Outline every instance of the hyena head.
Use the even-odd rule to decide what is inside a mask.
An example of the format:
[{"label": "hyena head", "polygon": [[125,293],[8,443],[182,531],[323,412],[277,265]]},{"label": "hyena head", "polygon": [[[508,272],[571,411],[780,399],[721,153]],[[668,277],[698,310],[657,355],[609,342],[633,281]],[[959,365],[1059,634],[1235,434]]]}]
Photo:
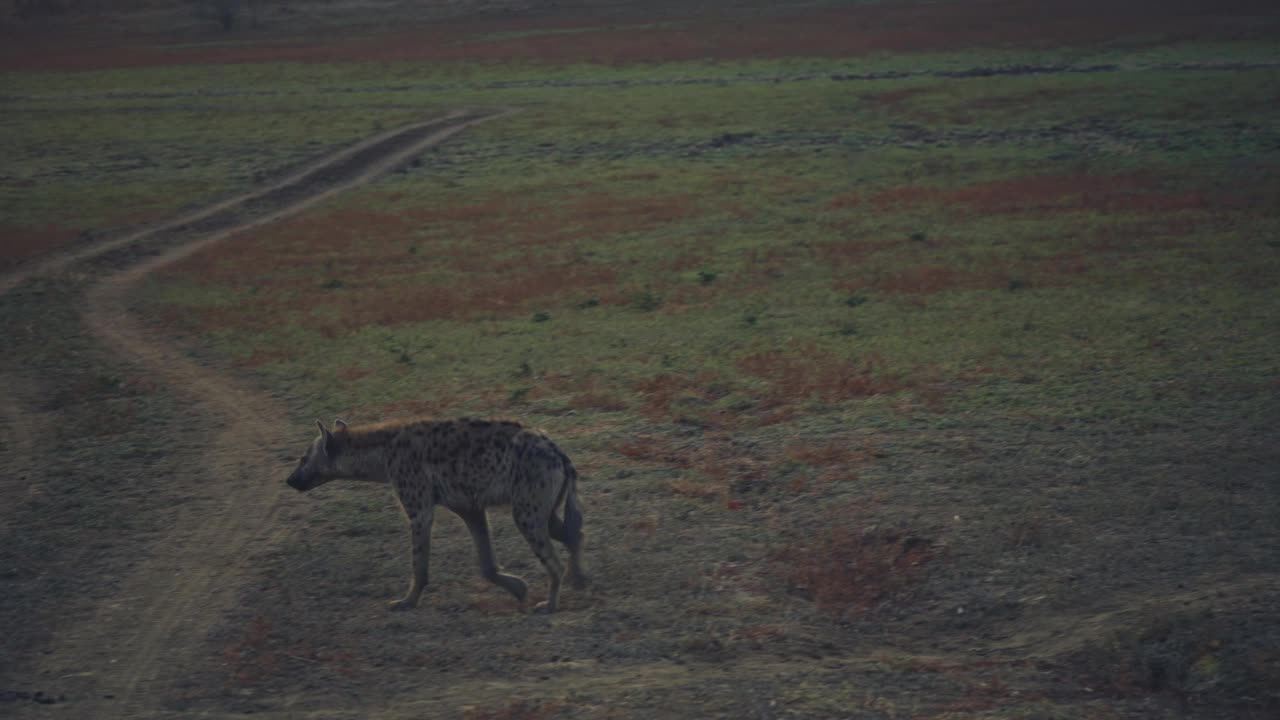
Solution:
[{"label": "hyena head", "polygon": [[341,449],[340,436],[345,434],[348,426],[340,420],[335,420],[335,431],[331,432],[325,428],[322,422],[317,419],[316,424],[320,432],[319,436],[313,441],[299,461],[297,466],[287,479],[288,485],[299,491],[304,492],[320,486],[343,475],[338,461]]}]

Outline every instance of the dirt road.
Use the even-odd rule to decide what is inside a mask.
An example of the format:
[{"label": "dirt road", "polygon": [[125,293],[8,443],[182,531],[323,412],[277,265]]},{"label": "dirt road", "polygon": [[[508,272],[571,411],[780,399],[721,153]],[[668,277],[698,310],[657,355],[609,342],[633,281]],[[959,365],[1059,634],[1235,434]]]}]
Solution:
[{"label": "dirt road", "polygon": [[[510,110],[463,110],[383,133],[310,164],[271,185],[203,208],[159,225],[47,258],[0,277],[0,295],[18,291],[27,280],[91,264],[103,273],[85,294],[81,309],[83,325],[98,343],[186,401],[205,441],[193,454],[189,475],[148,478],[149,483],[197,487],[212,502],[184,504],[165,520],[166,527],[112,593],[98,598],[89,620],[53,629],[52,645],[26,673],[34,683],[57,677],[69,692],[75,717],[148,717],[165,713],[157,703],[179,686],[206,634],[235,600],[247,574],[243,559],[249,546],[280,541],[275,517],[284,485],[271,480],[285,471],[286,412],[280,403],[252,392],[192,360],[147,332],[128,307],[129,291],[149,273],[231,235],[295,214],[343,191],[386,174],[418,154],[473,125],[507,114]],[[11,467],[24,468],[40,434],[31,432],[38,414],[29,400],[6,391],[2,411],[10,442],[5,449]],[[17,472],[6,481],[5,491],[16,489],[22,479]],[[4,388],[20,388],[20,378],[0,377]],[[13,708],[37,710],[40,704],[20,703]]]}]

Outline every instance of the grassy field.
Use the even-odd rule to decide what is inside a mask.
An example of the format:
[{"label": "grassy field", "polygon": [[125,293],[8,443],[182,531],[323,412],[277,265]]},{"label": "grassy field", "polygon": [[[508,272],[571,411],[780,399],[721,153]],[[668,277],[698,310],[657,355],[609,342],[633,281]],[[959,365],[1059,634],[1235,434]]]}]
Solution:
[{"label": "grassy field", "polygon": [[[974,33],[971,47],[909,45],[908,51],[842,55],[830,43],[699,60],[621,57],[600,65],[572,55],[499,64],[392,57],[381,62],[216,64],[6,77],[4,216],[16,261],[88,230],[153,219],[260,182],[326,149],[449,107],[516,107],[515,115],[470,130],[393,175],[294,218],[237,235],[150,278],[139,311],[201,359],[294,402],[300,451],[313,416],[356,423],[413,415],[509,416],[548,430],[580,467],[593,588],[563,596],[564,612],[550,620],[522,616],[504,593],[478,579],[464,526],[449,517],[436,525],[433,587],[415,614],[384,613],[408,577],[408,531],[385,491],[329,485],[286,516],[291,542],[256,553],[262,577],[211,636],[207,664],[168,704],[174,710],[334,713],[370,707],[393,714],[435,697],[443,717],[764,717],[986,718],[1263,717],[1280,705],[1280,499],[1276,487],[1280,240],[1280,84],[1272,37],[1087,36],[1065,32],[1024,47]],[[499,511],[494,521],[499,556],[513,571],[539,579],[536,561]],[[593,34],[554,24],[497,39]]]}]

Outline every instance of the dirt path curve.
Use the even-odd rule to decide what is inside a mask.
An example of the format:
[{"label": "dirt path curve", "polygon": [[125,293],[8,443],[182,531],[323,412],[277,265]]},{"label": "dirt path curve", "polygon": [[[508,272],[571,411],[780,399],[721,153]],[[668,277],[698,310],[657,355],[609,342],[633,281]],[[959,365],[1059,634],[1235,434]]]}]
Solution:
[{"label": "dirt path curve", "polygon": [[[288,216],[348,188],[380,176],[430,146],[439,143],[466,127],[494,116],[460,109],[443,116],[380,133],[331,155],[325,156],[306,164],[271,184],[183,214],[177,217],[84,247],[54,253],[0,275],[0,295],[7,294],[30,278],[58,272],[78,262],[138,243],[162,234],[186,230],[276,194],[297,190],[346,163],[357,162],[372,154],[378,157],[364,165],[363,170],[348,181],[310,198],[299,198],[296,206],[284,207],[277,213],[237,227],[221,228],[224,234],[215,239],[205,238],[200,242],[215,242],[225,235]],[[419,134],[432,129],[439,131],[424,139]],[[506,114],[511,109],[503,109],[499,114]]]},{"label": "dirt path curve", "polygon": [[[177,233],[182,242],[107,275],[87,292],[82,313],[86,327],[102,344],[190,401],[193,419],[208,429],[189,478],[156,478],[154,482],[183,483],[206,493],[210,502],[193,502],[179,509],[170,528],[125,580],[116,596],[100,600],[94,616],[77,628],[59,629],[45,673],[84,678],[74,711],[81,717],[147,717],[165,713],[158,703],[181,685],[182,671],[191,667],[210,627],[217,623],[252,574],[243,561],[252,545],[280,540],[274,517],[282,496],[283,450],[288,429],[286,411],[273,401],[235,384],[152,335],[128,309],[129,291],[148,274],[238,232],[290,216],[350,188],[379,177],[470,126],[511,112],[462,111],[379,135],[312,164],[268,187],[222,202],[155,227],[96,246],[53,257],[0,280],[1,294],[36,274],[60,271],[79,261],[159,240],[164,233]],[[18,410],[5,406],[6,420],[19,423]]]}]

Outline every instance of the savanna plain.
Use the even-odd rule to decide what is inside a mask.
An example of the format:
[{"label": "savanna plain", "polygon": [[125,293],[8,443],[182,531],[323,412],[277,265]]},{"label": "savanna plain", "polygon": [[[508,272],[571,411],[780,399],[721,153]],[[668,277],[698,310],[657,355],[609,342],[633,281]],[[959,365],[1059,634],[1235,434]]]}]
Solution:
[{"label": "savanna plain", "polygon": [[[586,718],[1276,718],[1280,702],[1280,14],[1272,2],[951,0],[936,2],[453,4],[259,2],[83,11],[74,1],[0,26],[0,382],[0,491],[0,714],[27,717],[465,718],[471,720]],[[434,529],[431,587],[415,611],[388,613],[410,577],[408,527],[386,488],[337,482],[301,496],[283,483],[322,418],[355,424],[405,417],[508,417],[545,430],[576,462],[592,586],[565,590],[558,615],[535,616],[479,576],[466,526],[443,512]],[[499,561],[544,594],[543,571],[502,509],[491,512]],[[217,6],[240,13],[224,31]]]}]

